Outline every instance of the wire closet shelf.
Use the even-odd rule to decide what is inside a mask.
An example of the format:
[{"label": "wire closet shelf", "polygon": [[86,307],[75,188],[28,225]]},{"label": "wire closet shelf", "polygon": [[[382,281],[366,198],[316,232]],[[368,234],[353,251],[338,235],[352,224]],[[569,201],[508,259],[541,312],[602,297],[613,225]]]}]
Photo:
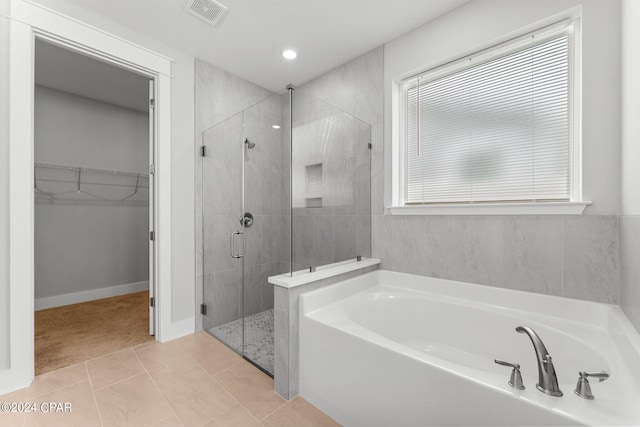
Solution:
[{"label": "wire closet shelf", "polygon": [[149,175],[140,173],[51,164],[35,162],[34,171],[35,200],[40,203],[109,204],[145,205],[149,203]]}]

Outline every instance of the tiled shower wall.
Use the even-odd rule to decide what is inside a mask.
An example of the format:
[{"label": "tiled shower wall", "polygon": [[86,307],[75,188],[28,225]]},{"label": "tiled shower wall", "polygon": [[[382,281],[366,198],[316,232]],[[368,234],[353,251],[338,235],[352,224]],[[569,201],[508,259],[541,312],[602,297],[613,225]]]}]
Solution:
[{"label": "tiled shower wall", "polygon": [[344,64],[301,86],[300,89],[350,114],[371,125],[371,206],[373,215],[382,215],[383,209],[383,48],[379,47]]},{"label": "tiled shower wall", "polygon": [[[239,260],[231,258],[229,250],[229,236],[231,231],[239,229],[241,194],[241,161],[243,129],[242,117],[236,114],[274,94],[269,91],[201,60],[196,60],[195,69],[196,131],[197,145],[206,144],[211,155],[205,158],[205,183],[202,189],[203,161],[198,152],[195,157],[196,173],[196,269],[197,277],[196,302],[198,306],[202,302],[202,288],[205,287],[205,296],[209,311],[202,326],[202,316],[196,316],[198,320],[197,328],[209,328],[240,318],[240,311],[242,270]],[[254,225],[246,230],[247,254],[245,261],[245,312],[249,314],[273,308],[273,286],[268,284],[267,277],[283,272],[285,267],[278,256],[284,250],[273,245],[283,241],[281,234],[283,218],[280,208],[281,160],[280,135],[262,135],[260,123],[281,117],[279,103],[266,103],[246,111],[244,134],[256,144],[255,149],[245,151],[246,207],[254,216]],[[202,240],[204,236],[206,260],[203,265]],[[200,139],[206,129],[228,120],[205,133],[205,140]],[[203,198],[205,208],[203,217]]]}]

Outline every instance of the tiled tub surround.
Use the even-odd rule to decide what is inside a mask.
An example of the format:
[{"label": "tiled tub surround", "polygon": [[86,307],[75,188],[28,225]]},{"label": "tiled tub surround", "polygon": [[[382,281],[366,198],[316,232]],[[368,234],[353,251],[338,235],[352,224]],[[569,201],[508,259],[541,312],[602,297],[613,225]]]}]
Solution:
[{"label": "tiled tub surround", "polygon": [[[407,425],[640,425],[638,402],[640,395],[636,380],[640,374],[640,338],[618,306],[379,270],[302,295],[300,299],[300,395],[343,424],[372,426]],[[552,397],[538,391],[535,386],[538,376],[535,352],[528,337],[515,331],[519,325],[531,327],[539,334],[553,358],[562,397]],[[611,376],[606,382],[591,381],[594,400],[586,400],[574,394],[578,371],[608,371]],[[520,364],[525,390],[516,390],[508,385],[510,369],[494,364],[495,357]]]},{"label": "tiled tub surround", "polygon": [[506,288],[614,304],[619,304],[618,276],[619,250],[619,217],[615,215],[549,216],[373,216],[373,256],[382,259],[382,269]]},{"label": "tiled tub surround", "polygon": [[[316,273],[310,273],[308,277],[323,277],[316,280],[309,281],[305,280],[298,281],[289,279],[289,287],[275,286],[274,328],[275,332],[274,339],[275,365],[274,386],[277,393],[287,399],[295,397],[298,393],[299,347],[299,303],[300,295],[306,292],[325,287],[340,281],[361,275],[377,269],[379,261],[369,259],[366,267],[341,273],[335,273],[340,267],[334,269],[328,268],[327,272],[333,270],[335,274],[328,277],[320,271]],[[282,285],[281,281],[275,280],[271,280]],[[353,262],[352,267],[357,266],[357,262]]]}]

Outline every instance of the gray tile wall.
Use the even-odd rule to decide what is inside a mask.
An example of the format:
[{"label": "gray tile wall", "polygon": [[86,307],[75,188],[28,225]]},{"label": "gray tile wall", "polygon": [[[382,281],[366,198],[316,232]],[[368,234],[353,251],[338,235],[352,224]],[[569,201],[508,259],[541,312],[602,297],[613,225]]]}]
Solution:
[{"label": "gray tile wall", "polygon": [[624,215],[620,217],[620,305],[636,329],[640,332],[640,216],[637,215],[629,216]]},{"label": "gray tile wall", "polygon": [[619,230],[618,217],[614,215],[602,216],[585,215],[581,216],[394,216],[373,216],[374,241],[380,242],[374,249],[374,256],[382,258],[382,268],[391,270],[461,281],[615,304],[619,302],[618,288]]}]

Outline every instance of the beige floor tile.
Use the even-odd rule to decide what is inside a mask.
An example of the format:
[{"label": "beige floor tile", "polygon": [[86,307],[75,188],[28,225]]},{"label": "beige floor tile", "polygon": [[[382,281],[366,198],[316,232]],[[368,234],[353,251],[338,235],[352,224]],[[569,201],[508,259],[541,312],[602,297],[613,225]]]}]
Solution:
[{"label": "beige floor tile", "polygon": [[205,332],[188,335],[175,341],[179,345],[210,374],[216,374],[235,365],[243,360],[239,355],[217,340],[210,336]]},{"label": "beige floor tile", "polygon": [[[34,400],[38,408],[38,412],[34,413],[25,414],[25,427],[96,427],[101,426],[101,423],[89,381],[85,381],[55,391],[42,396]],[[55,403],[64,405],[66,403],[70,404],[71,411],[55,412],[55,410],[41,411],[42,405],[46,408],[48,403]]]},{"label": "beige floor tile", "polygon": [[239,405],[226,412],[205,424],[201,427],[261,427],[261,425],[243,406]]},{"label": "beige floor tile", "polygon": [[84,363],[80,363],[71,366],[47,373],[42,375],[36,376],[30,387],[24,389],[24,393],[23,397],[26,399],[32,399],[61,388],[87,380],[88,378],[87,372]]},{"label": "beige floor tile", "polygon": [[0,402],[17,402],[22,401],[29,387],[28,387],[6,394],[0,395]]},{"label": "beige floor tile", "polygon": [[161,344],[160,343],[152,340],[153,341],[149,341],[133,346],[132,349],[133,351],[140,350],[157,345]]},{"label": "beige floor tile", "polygon": [[121,426],[141,427],[150,426],[172,415],[172,410],[146,372],[96,391],[95,394],[104,427]]},{"label": "beige floor tile", "polygon": [[216,380],[228,391],[243,405],[250,411],[253,416],[260,420],[284,404],[286,401],[274,392],[272,379],[249,364],[243,362],[215,376]]},{"label": "beige floor tile", "polygon": [[174,342],[169,342],[155,345],[136,351],[137,356],[154,380],[158,380],[169,375],[179,374],[200,367],[198,363],[189,356],[187,352]]},{"label": "beige floor tile", "polygon": [[135,354],[131,349],[127,349],[99,358],[87,361],[86,365],[93,389],[98,390],[145,371]]},{"label": "beige floor tile", "polygon": [[277,410],[262,421],[263,425],[267,427],[328,427],[341,426],[337,422],[309,403],[301,397],[296,397]]},{"label": "beige floor tile", "polygon": [[237,404],[235,400],[205,371],[200,367],[188,371],[165,376],[156,382],[157,386],[168,400],[179,419],[185,427],[200,426],[205,422],[221,414]]},{"label": "beige floor tile", "polygon": [[[24,420],[24,413],[18,412],[4,412],[0,411],[0,426],[5,427],[22,427]],[[17,403],[24,402],[21,400],[15,400],[5,399],[4,397],[0,397],[0,404],[5,402],[12,403],[12,402]]]},{"label": "beige floor tile", "polygon": [[214,340],[216,339],[212,337],[212,335],[203,330],[200,330],[190,335],[188,335],[184,338],[191,336],[198,339]]},{"label": "beige floor tile", "polygon": [[165,419],[158,423],[153,425],[152,427],[183,427],[182,424],[174,414],[170,417]]},{"label": "beige floor tile", "polygon": [[[22,426],[23,421],[24,417],[22,412],[7,412],[0,410],[0,426],[5,427],[18,427]],[[7,403],[25,403],[24,394],[26,389],[22,389],[17,391],[1,395],[0,396],[0,404]],[[18,408],[13,408],[16,410]]]}]

